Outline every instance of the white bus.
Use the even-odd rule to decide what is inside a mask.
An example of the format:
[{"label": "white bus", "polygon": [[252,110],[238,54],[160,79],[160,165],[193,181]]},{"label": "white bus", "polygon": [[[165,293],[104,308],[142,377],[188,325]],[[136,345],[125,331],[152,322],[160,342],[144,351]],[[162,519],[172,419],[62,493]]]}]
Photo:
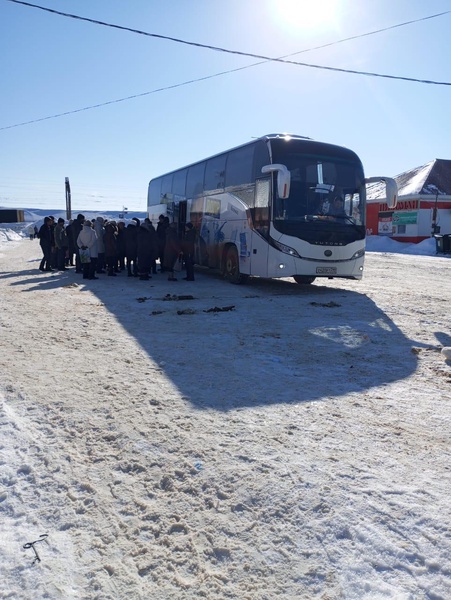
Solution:
[{"label": "white bus", "polygon": [[273,278],[293,277],[298,284],[311,284],[317,277],[361,279],[363,270],[365,247],[366,184],[385,180],[388,205],[396,206],[397,186],[393,179],[382,177],[365,179],[361,161],[352,150],[295,135],[270,134],[237,147],[153,179],[149,182],[148,199],[149,218],[155,222],[162,213],[177,223],[181,235],[186,222],[191,221],[198,232],[194,263],[220,270],[231,283],[240,283],[250,276]]}]

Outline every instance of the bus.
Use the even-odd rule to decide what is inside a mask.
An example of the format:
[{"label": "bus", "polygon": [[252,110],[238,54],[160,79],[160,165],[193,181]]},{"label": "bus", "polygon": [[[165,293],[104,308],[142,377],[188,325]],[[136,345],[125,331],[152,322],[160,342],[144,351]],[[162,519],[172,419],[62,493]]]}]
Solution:
[{"label": "bus", "polygon": [[366,184],[384,181],[389,207],[396,207],[397,191],[396,181],[387,177],[365,178],[361,161],[354,152],[346,148],[297,135],[270,134],[150,180],[148,191],[148,217],[155,223],[161,213],[176,223],[181,237],[186,222],[191,222],[197,231],[194,264],[219,270],[230,283],[242,283],[249,276],[268,278],[292,278],[299,284],[310,284],[317,278],[345,278],[357,280],[362,279],[365,249]]}]

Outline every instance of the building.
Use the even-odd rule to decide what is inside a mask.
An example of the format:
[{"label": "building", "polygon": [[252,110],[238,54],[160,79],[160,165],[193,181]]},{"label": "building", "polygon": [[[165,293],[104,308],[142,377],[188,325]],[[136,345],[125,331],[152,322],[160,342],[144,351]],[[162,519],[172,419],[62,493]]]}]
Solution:
[{"label": "building", "polygon": [[22,210],[14,209],[0,208],[0,223],[21,223],[25,221],[24,216],[24,211]]},{"label": "building", "polygon": [[429,237],[435,233],[451,234],[451,160],[436,159],[426,164],[408,171],[395,177],[398,187],[398,203],[396,209],[390,210],[385,202],[385,187],[384,183],[370,184],[367,189],[367,235],[387,235],[398,241],[417,243]]}]

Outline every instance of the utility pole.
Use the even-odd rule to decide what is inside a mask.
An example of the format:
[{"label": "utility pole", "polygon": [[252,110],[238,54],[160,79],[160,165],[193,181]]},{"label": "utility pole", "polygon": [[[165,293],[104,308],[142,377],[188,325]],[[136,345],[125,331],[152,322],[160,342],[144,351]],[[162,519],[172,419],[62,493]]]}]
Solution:
[{"label": "utility pole", "polygon": [[65,186],[66,206],[66,216],[67,220],[71,220],[71,192],[69,179],[67,176],[65,179]]}]

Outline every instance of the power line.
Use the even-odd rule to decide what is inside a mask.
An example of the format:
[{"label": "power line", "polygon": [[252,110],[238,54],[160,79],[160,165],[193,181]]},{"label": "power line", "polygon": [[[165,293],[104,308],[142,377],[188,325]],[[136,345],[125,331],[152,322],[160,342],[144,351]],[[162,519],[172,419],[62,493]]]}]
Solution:
[{"label": "power line", "polygon": [[0,131],[36,123],[118,103],[192,84],[250,68],[268,62],[278,62],[340,72],[399,80],[419,83],[451,86],[451,82],[442,82],[367,72],[316,65],[285,60],[291,56],[335,45],[363,37],[365,37],[426,20],[449,14],[451,10],[394,25],[388,27],[346,38],[315,47],[303,50],[276,58],[237,51],[191,42],[157,34],[153,34],[117,25],[111,24],[50,9],[19,0],[6,0],[15,3],[20,4],[64,16],[101,25],[124,30],[144,35],[223,52],[263,59],[259,62],[210,75],[145,92],[77,109],[3,127],[0,127]]},{"label": "power line", "polygon": [[[345,69],[286,60],[283,58],[270,57],[263,55],[228,49],[220,47],[198,43],[159,34],[151,33],[131,28],[84,17],[51,9],[19,0],[6,0],[15,3],[31,7],[62,16],[92,23],[99,25],[118,29],[146,36],[175,42],[183,44],[236,55],[260,59],[266,61],[278,62],[319,69],[384,78],[428,84],[451,86],[451,82],[443,82],[383,74],[378,73]],[[437,14],[410,21],[373,32],[352,37],[348,39],[354,39],[413,23],[422,21],[451,13],[451,11],[447,11]],[[314,49],[316,49],[335,44],[340,42],[334,42]]]}]

